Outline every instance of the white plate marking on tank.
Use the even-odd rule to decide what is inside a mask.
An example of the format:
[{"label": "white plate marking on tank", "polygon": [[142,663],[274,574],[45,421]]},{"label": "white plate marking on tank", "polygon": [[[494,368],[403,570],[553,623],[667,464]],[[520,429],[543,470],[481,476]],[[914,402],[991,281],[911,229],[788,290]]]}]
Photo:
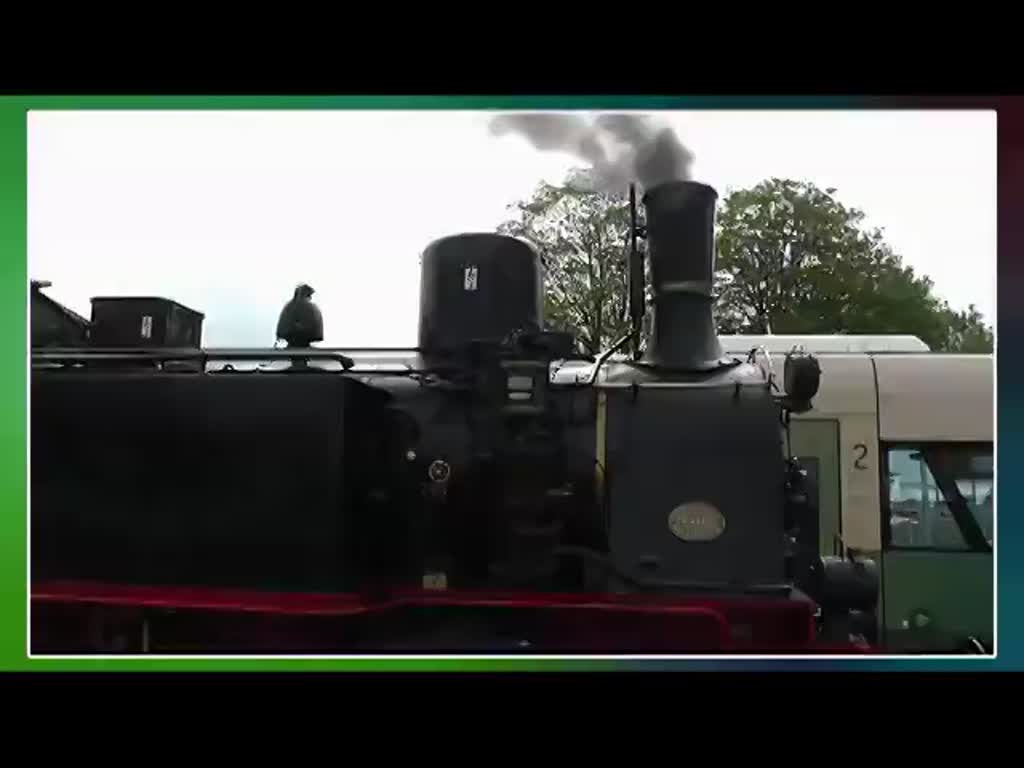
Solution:
[{"label": "white plate marking on tank", "polygon": [[673,509],[668,517],[668,526],[671,532],[678,538],[686,542],[705,541],[711,541],[720,537],[725,530],[726,524],[724,515],[714,506],[706,502],[697,501],[682,504]]}]

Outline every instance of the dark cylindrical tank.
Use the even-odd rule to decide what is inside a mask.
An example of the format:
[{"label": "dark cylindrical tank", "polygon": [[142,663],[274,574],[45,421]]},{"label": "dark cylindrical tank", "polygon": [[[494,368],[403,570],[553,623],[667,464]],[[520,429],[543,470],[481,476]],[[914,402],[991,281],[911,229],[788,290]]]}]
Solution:
[{"label": "dark cylindrical tank", "polygon": [[695,371],[714,367],[723,353],[716,334],[712,310],[715,257],[714,225],[717,194],[712,187],[694,182],[672,182],[651,188],[644,196],[648,244],[654,302],[652,334],[643,360],[649,364],[667,368]]},{"label": "dark cylindrical tank", "polygon": [[515,329],[528,325],[540,328],[543,322],[543,289],[538,256],[528,244],[515,238],[491,233],[471,233],[451,236],[436,240],[427,247],[422,256],[419,331],[419,346],[429,357],[460,353],[472,341],[500,341]]}]

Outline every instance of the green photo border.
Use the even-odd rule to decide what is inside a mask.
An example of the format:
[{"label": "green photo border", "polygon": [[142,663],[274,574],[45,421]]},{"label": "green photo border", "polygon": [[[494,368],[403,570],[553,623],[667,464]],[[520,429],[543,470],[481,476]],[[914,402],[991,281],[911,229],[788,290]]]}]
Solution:
[{"label": "green photo border", "polygon": [[[586,659],[402,659],[130,658],[29,658],[27,650],[28,587],[27,582],[27,454],[26,450],[28,355],[27,311],[28,291],[27,256],[27,113],[31,110],[280,110],[451,109],[455,110],[562,109],[851,109],[880,105],[876,101],[846,97],[750,97],[522,96],[518,97],[312,96],[0,96],[0,249],[3,253],[0,282],[2,322],[0,341],[5,359],[20,361],[3,369],[2,384],[0,507],[0,668],[7,670],[227,670],[250,671],[291,670],[492,671],[651,669],[684,668],[688,669],[847,668],[960,668],[976,670],[987,665],[969,662],[938,662],[922,663],[878,660],[762,661],[719,660],[641,661]],[[1000,638],[1001,655],[1008,651]]]}]

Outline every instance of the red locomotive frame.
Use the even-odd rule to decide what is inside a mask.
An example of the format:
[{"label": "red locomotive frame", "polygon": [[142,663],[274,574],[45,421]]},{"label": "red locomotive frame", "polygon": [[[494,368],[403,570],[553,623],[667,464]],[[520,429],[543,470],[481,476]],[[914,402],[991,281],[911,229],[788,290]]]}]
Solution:
[{"label": "red locomotive frame", "polygon": [[629,655],[743,654],[864,654],[872,650],[854,643],[837,646],[819,641],[813,603],[786,598],[722,596],[679,597],[477,592],[411,590],[379,597],[355,594],[276,593],[214,588],[150,587],[78,582],[49,582],[32,587],[33,653],[185,653],[189,654],[254,653],[378,654],[465,653],[457,648],[436,648],[426,651],[415,643],[393,638],[380,649],[367,644],[351,650],[352,621],[386,617],[401,622],[404,612],[430,612],[443,636],[448,614],[491,611],[515,622],[522,616],[537,642],[507,643],[496,649],[501,654],[527,653]]}]

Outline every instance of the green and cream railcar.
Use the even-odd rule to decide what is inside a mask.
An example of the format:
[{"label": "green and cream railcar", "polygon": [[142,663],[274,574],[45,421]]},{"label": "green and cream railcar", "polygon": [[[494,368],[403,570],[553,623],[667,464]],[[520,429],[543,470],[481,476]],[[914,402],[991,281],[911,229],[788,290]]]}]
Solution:
[{"label": "green and cream railcar", "polygon": [[794,418],[791,431],[792,452],[800,456],[819,481],[820,544],[824,554],[837,554],[848,549],[874,558],[880,563],[879,642],[887,650],[894,652],[991,652],[994,646],[994,373],[991,355],[956,355],[932,353],[913,337],[768,337],[749,339],[734,336],[725,347],[734,354],[745,341],[766,347],[776,371],[782,372],[786,351],[798,343],[817,355],[822,370],[821,385],[812,411]]}]

